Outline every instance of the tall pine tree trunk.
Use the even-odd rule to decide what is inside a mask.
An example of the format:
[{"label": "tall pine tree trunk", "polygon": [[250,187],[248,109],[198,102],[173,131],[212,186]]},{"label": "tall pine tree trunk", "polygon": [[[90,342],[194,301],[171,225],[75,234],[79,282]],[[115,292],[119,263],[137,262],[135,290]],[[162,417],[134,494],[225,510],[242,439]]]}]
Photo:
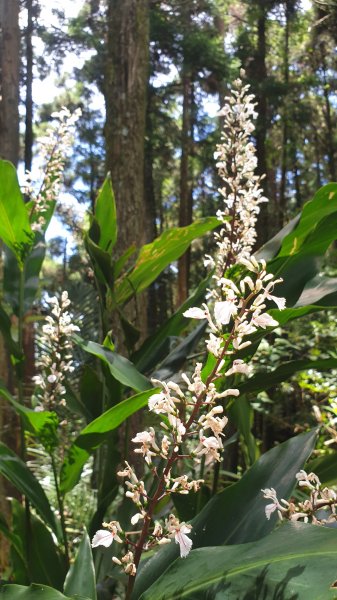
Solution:
[{"label": "tall pine tree trunk", "polygon": [[330,99],[329,92],[329,84],[327,78],[326,51],[324,42],[321,42],[320,47],[321,59],[321,63],[323,74],[323,92],[325,103],[325,109],[324,114],[326,123],[327,133],[327,141],[328,161],[329,175],[332,181],[336,181],[336,170],[335,155],[334,134],[332,120]]},{"label": "tall pine tree trunk", "polygon": [[282,143],[281,175],[279,202],[279,228],[284,225],[286,206],[286,194],[287,172],[287,156],[288,134],[288,103],[289,71],[289,44],[290,22],[290,12],[288,0],[285,1],[285,18],[284,61],[284,82],[285,90],[283,110],[283,120]]},{"label": "tall pine tree trunk", "polygon": [[[191,167],[192,134],[193,129],[192,120],[192,108],[193,86],[190,64],[186,52],[186,38],[189,29],[191,17],[189,3],[184,3],[181,8],[181,17],[183,25],[184,36],[183,45],[183,59],[181,79],[182,89],[182,102],[183,100],[182,113],[181,146],[180,173],[180,193],[179,216],[179,226],[183,227],[192,223],[192,212]],[[190,249],[188,249],[178,262],[178,307],[188,298],[189,283],[190,263]]]},{"label": "tall pine tree trunk", "polygon": [[[16,166],[19,158],[19,69],[20,59],[19,0],[0,0],[0,157],[10,161]],[[0,399],[0,433],[1,441],[14,448],[17,431],[17,420],[11,408],[5,400]],[[7,481],[0,478],[0,512],[9,522],[10,516],[10,508],[6,497],[15,495],[15,491]],[[11,382],[10,361],[2,336],[0,336],[0,377],[7,385]],[[0,572],[4,572],[8,564],[9,547],[7,542],[0,534]],[[0,244],[0,299],[2,294],[3,269],[2,246]]]},{"label": "tall pine tree trunk", "polygon": [[[265,4],[265,0],[258,0],[257,27],[257,49],[253,66],[253,77],[256,83],[256,94],[258,107],[258,115],[255,134],[256,142],[257,170],[257,174],[262,175],[267,175],[266,145],[267,129],[267,97],[265,87],[267,77],[266,56],[266,36],[267,10]],[[261,245],[268,240],[268,204],[262,204],[260,214],[257,225],[257,246]],[[268,192],[267,177],[263,181],[264,194],[268,197]]]},{"label": "tall pine tree trunk", "polygon": [[[108,0],[108,40],[105,82],[106,123],[105,127],[106,149],[106,167],[111,173],[117,208],[118,228],[117,252],[120,254],[133,244],[138,247],[148,241],[146,206],[144,195],[144,143],[146,116],[146,101],[148,78],[149,14],[148,0]],[[146,302],[142,300],[139,304],[128,308],[127,317],[133,321],[137,320],[141,326],[143,337],[146,332]],[[114,331],[115,337],[120,339],[120,332]]]},{"label": "tall pine tree trunk", "polygon": [[[180,178],[180,193],[179,216],[179,227],[183,227],[189,225],[192,221],[192,213],[193,207],[191,185],[191,164],[190,166],[192,138],[191,140],[192,120],[192,83],[190,74],[184,71],[182,80],[183,94],[183,111],[182,120],[181,143]],[[178,262],[178,307],[188,298],[189,285],[190,263],[190,249],[188,249]]]},{"label": "tall pine tree trunk", "polygon": [[19,18],[19,0],[0,0],[0,157],[10,160],[15,166],[18,162],[19,150],[19,61],[20,41]]},{"label": "tall pine tree trunk", "polygon": [[25,110],[26,110],[25,121],[24,159],[25,171],[32,171],[32,166],[33,133],[33,98],[32,94],[33,80],[33,48],[32,39],[34,26],[33,23],[33,12],[34,8],[33,4],[33,0],[26,0],[27,20],[27,25],[25,33],[26,75],[26,87]]}]

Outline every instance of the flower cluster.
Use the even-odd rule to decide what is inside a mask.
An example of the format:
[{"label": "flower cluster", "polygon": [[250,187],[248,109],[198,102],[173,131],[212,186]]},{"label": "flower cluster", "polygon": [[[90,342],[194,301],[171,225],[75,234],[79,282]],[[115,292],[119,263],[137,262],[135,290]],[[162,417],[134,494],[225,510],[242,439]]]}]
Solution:
[{"label": "flower cluster", "polygon": [[337,495],[335,491],[327,487],[323,487],[319,479],[315,473],[311,473],[307,474],[303,469],[296,476],[298,487],[309,490],[309,496],[306,500],[297,502],[293,500],[289,502],[284,499],[278,500],[276,490],[273,488],[261,490],[265,499],[273,501],[265,506],[265,512],[267,519],[270,519],[272,513],[276,511],[280,520],[301,521],[314,524],[324,524],[336,522],[337,518],[336,510],[337,504]]},{"label": "flower cluster", "polygon": [[261,177],[254,175],[257,164],[255,149],[250,137],[255,128],[253,121],[256,117],[254,97],[249,91],[249,85],[244,85],[241,79],[237,79],[234,83],[230,96],[225,98],[226,103],[219,113],[224,120],[221,142],[217,147],[215,154],[219,175],[223,182],[223,186],[219,189],[224,201],[224,209],[218,211],[217,216],[223,223],[223,228],[216,236],[218,251],[215,261],[212,257],[206,256],[206,263],[216,267],[216,275],[221,277],[229,266],[238,262],[243,258],[249,258],[253,247],[256,241],[256,231],[255,226],[260,209],[259,205],[267,200],[263,195],[263,191],[261,187]]},{"label": "flower cluster", "polygon": [[65,406],[66,402],[64,396],[66,391],[64,385],[64,383],[67,373],[71,373],[74,369],[72,358],[72,343],[69,337],[80,329],[74,324],[72,314],[67,310],[70,304],[67,291],[63,291],[60,300],[56,297],[48,298],[47,302],[51,308],[51,312],[46,318],[46,322],[43,326],[39,342],[43,353],[36,363],[42,372],[32,378],[37,387],[35,392],[35,396],[41,408],[51,408],[57,405]]},{"label": "flower cluster", "polygon": [[[147,491],[144,481],[139,479],[128,461],[118,475],[125,479],[126,496],[136,504],[136,511],[131,520],[131,526],[141,527],[137,544],[132,540],[129,532],[118,531],[128,550],[125,558],[116,559],[133,578],[136,572],[142,552],[158,544],[166,544],[172,539],[180,546],[180,557],[186,557],[192,548],[191,525],[181,522],[172,514],[161,524],[154,520],[156,504],[171,494],[186,494],[198,491],[203,482],[203,471],[221,460],[225,430],[228,420],[224,410],[239,394],[239,389],[233,387],[233,378],[250,375],[250,366],[237,356],[237,352],[251,345],[249,337],[258,330],[277,326],[278,322],[267,313],[268,303],[273,303],[280,309],[285,308],[285,299],[274,295],[274,287],[281,281],[266,271],[266,262],[257,260],[250,254],[256,238],[255,225],[260,203],[264,201],[260,187],[260,179],[253,174],[256,164],[255,151],[249,139],[254,128],[250,119],[255,116],[253,98],[241,81],[237,80],[227,106],[220,112],[225,118],[224,140],[217,153],[218,167],[225,186],[220,190],[226,207],[218,215],[224,226],[216,236],[218,251],[215,261],[208,256],[206,262],[214,268],[216,285],[209,293],[208,304],[188,309],[184,314],[187,318],[207,320],[209,328],[209,338],[205,341],[206,348],[212,356],[209,362],[212,366],[204,369],[201,363],[197,363],[191,376],[183,373],[179,382],[151,380],[156,389],[147,402],[149,411],[160,418],[158,429],[151,427],[136,434],[131,441],[135,444],[135,452],[143,457],[147,469],[153,473],[154,481],[151,492]],[[241,281],[231,281],[226,271],[235,264],[239,266],[238,272],[243,272]],[[105,544],[107,532],[101,529],[93,539],[93,545]],[[195,478],[194,471],[200,464],[200,479]],[[191,466],[187,472],[183,470],[184,463]],[[110,544],[117,537],[109,535]],[[134,549],[130,554],[129,545]]]},{"label": "flower cluster", "polygon": [[24,186],[24,192],[29,196],[33,203],[30,216],[32,230],[42,232],[46,223],[46,214],[52,202],[56,201],[59,195],[62,177],[68,152],[73,143],[73,128],[81,114],[81,109],[75,110],[73,114],[65,107],[59,112],[52,113],[51,117],[53,118],[54,122],[48,129],[45,136],[37,140],[40,146],[39,153],[43,164],[42,179],[39,192],[35,195],[32,184],[32,177],[30,173],[26,173],[26,180]]}]

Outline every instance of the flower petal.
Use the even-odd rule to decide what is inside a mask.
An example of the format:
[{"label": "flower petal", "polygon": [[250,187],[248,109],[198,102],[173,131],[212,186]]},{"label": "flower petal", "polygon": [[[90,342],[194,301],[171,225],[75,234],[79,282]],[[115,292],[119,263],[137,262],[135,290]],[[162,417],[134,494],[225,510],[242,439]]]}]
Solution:
[{"label": "flower petal", "polygon": [[107,530],[98,530],[94,536],[92,540],[92,549],[101,545],[105,547],[109,547],[112,544],[114,537],[111,531]]}]

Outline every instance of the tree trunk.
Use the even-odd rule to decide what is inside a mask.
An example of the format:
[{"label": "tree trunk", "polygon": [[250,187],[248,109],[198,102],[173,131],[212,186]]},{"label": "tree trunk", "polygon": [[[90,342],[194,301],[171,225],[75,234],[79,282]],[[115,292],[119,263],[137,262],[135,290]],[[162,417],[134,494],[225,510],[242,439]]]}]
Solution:
[{"label": "tree trunk", "polygon": [[[139,247],[147,241],[149,237],[146,225],[146,205],[144,199],[144,144],[146,113],[146,99],[148,76],[149,9],[147,0],[108,0],[108,47],[104,87],[106,110],[105,136],[106,142],[106,167],[111,173],[117,208],[118,230],[117,252],[120,254],[133,244]],[[143,338],[146,332],[147,311],[146,302],[143,298],[138,305],[128,306],[127,317],[132,321],[139,320]],[[116,330],[113,335],[120,341],[121,333]]]},{"label": "tree trunk", "polygon": [[26,57],[26,90],[25,109],[26,111],[25,120],[24,158],[25,170],[31,172],[32,168],[33,133],[33,99],[32,95],[33,77],[33,50],[32,39],[34,27],[33,24],[33,0],[26,0],[27,18],[27,25],[25,33]]},{"label": "tree trunk", "polygon": [[[16,166],[19,158],[19,58],[20,42],[19,19],[19,0],[0,0],[0,157],[9,160]],[[14,448],[17,438],[17,430],[18,424],[16,416],[11,408],[5,400],[0,399],[0,427],[1,441]],[[7,500],[7,496],[13,496],[16,492],[7,480],[0,478],[0,513],[9,523],[10,519],[10,506]],[[0,335],[0,377],[7,385],[11,379],[10,367],[8,354],[2,337]],[[0,535],[0,572],[4,572],[8,566],[9,552],[9,546],[7,540]],[[2,248],[0,245],[0,279],[1,285],[0,298],[2,294],[3,268]]]},{"label": "tree trunk", "polygon": [[327,131],[327,139],[328,161],[329,174],[332,181],[336,181],[336,168],[335,159],[334,136],[331,113],[331,109],[329,93],[329,84],[327,78],[326,51],[324,41],[320,45],[321,58],[321,62],[323,73],[323,91],[325,103],[325,109],[324,114],[326,123]]},{"label": "tree trunk", "polygon": [[287,172],[287,156],[288,134],[288,97],[289,75],[289,44],[290,22],[290,13],[288,0],[285,1],[285,29],[284,36],[285,34],[284,45],[284,82],[285,90],[283,106],[283,121],[282,144],[281,175],[279,202],[279,228],[283,227],[285,219],[286,205],[286,194]]},{"label": "tree trunk", "polygon": [[[183,26],[183,34],[184,38],[182,44],[183,60],[181,76],[183,106],[182,107],[181,151],[180,168],[180,193],[179,216],[179,227],[183,227],[189,225],[192,221],[192,214],[193,208],[191,182],[191,157],[193,133],[192,112],[193,84],[192,79],[191,68],[186,51],[186,37],[189,31],[191,18],[189,2],[181,6],[181,18]],[[188,298],[189,285],[190,263],[190,249],[188,249],[178,262],[178,307]]]},{"label": "tree trunk", "polygon": [[19,0],[0,0],[0,156],[9,160],[15,165],[17,165],[19,154],[19,63],[20,41],[19,18]]},{"label": "tree trunk", "polygon": [[[181,143],[180,180],[179,228],[191,224],[193,207],[191,184],[191,167],[190,163],[192,140],[191,132],[192,128],[192,82],[190,73],[185,71],[182,78],[183,98],[183,109],[182,120]],[[190,263],[190,247],[178,261],[178,307],[188,298],[189,285]]]},{"label": "tree trunk", "polygon": [[[255,134],[256,142],[257,170],[257,174],[261,176],[267,174],[266,147],[267,125],[267,98],[265,90],[265,85],[267,77],[266,58],[266,33],[267,11],[265,4],[265,0],[258,0],[258,7],[257,29],[258,33],[257,49],[253,66],[256,85],[256,94],[258,107],[258,115]],[[268,204],[262,204],[257,226],[257,248],[268,240]],[[268,197],[268,192],[267,177],[263,181],[264,194]]]}]

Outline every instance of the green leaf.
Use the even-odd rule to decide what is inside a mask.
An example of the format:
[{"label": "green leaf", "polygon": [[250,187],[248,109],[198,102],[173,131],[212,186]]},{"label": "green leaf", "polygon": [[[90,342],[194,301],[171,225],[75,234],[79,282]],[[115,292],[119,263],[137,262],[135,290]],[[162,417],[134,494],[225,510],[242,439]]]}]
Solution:
[{"label": "green leaf", "polygon": [[85,427],[70,448],[61,470],[61,481],[60,488],[63,493],[70,491],[78,481],[83,467],[92,452],[100,446],[104,441],[108,439],[109,433],[115,429],[129,417],[147,404],[149,397],[158,391],[156,387],[129,398],[112,407]]},{"label": "green leaf", "polygon": [[73,597],[66,596],[54,589],[45,585],[31,584],[29,587],[16,585],[6,585],[0,588],[0,594],[3,598],[3,600],[70,600],[92,600],[86,596],[79,596]]},{"label": "green leaf", "polygon": [[321,274],[319,274],[309,281],[305,286],[300,296],[295,305],[295,308],[311,305],[317,305],[320,307],[337,307],[337,278],[327,277]]},{"label": "green leaf", "polygon": [[[13,533],[21,539],[24,553],[24,561],[30,581],[51,586],[62,591],[66,570],[64,557],[60,555],[58,548],[53,539],[51,532],[41,520],[30,512],[28,524],[25,507],[15,500],[12,500],[12,521]],[[16,582],[23,583],[21,580]]]},{"label": "green leaf", "polygon": [[93,267],[95,275],[100,284],[108,287],[113,286],[113,265],[111,255],[107,252],[101,248],[90,238],[88,234],[85,234],[84,239],[85,246],[88,253],[92,262]]},{"label": "green leaf", "polygon": [[[291,439],[277,446],[261,456],[245,474],[239,482],[232,485],[213,497],[192,522],[193,527],[191,537],[193,541],[193,548],[217,545],[245,543],[259,539],[271,532],[275,525],[277,515],[272,515],[270,521],[266,519],[264,510],[265,504],[262,497],[261,489],[274,487],[279,497],[287,499],[291,494],[296,481],[295,477],[297,472],[302,469],[314,447],[317,435],[317,431],[312,431]],[[156,555],[149,559],[139,573],[136,580],[134,598],[140,597],[143,592],[150,587],[157,577],[157,573],[162,573],[177,557],[179,552],[175,544],[170,544],[158,551]]]},{"label": "green leaf", "polygon": [[161,380],[167,380],[180,370],[185,362],[189,354],[191,353],[202,337],[206,329],[207,321],[203,321],[180,343],[174,348],[160,365],[158,369],[152,375],[152,377]]},{"label": "green leaf", "polygon": [[322,484],[327,487],[331,487],[337,484],[337,452],[334,451],[330,454],[318,457],[313,460],[309,462],[308,468],[318,476]]},{"label": "green leaf", "polygon": [[116,428],[133,414],[142,408],[147,405],[149,397],[158,392],[160,388],[151,388],[151,389],[128,398],[109,409],[85,427],[77,438],[75,443],[82,448],[91,451],[95,449],[105,441],[106,435]]},{"label": "green leaf", "polygon": [[[313,199],[305,204],[302,210],[300,221],[296,228],[291,231],[284,239],[278,256],[291,256],[299,252],[299,249],[305,245],[305,251],[307,255],[317,252],[319,246],[319,253],[331,243],[326,238],[324,241],[324,234],[321,239],[314,233],[321,228],[322,221],[327,224],[326,217],[334,217],[337,210],[337,183],[329,183],[318,190]],[[317,246],[313,244],[316,242]]]},{"label": "green leaf", "polygon": [[4,242],[14,253],[19,264],[23,265],[24,258],[31,246],[34,238],[34,234],[30,226],[24,201],[20,189],[15,168],[10,162],[4,160],[0,160],[0,236]]},{"label": "green leaf", "polygon": [[26,430],[37,436],[46,449],[49,450],[56,447],[58,443],[57,433],[58,421],[56,413],[47,411],[35,411],[24,406],[17,402],[0,380],[0,395],[8,401],[15,410],[17,414],[21,416]]},{"label": "green leaf", "polygon": [[257,261],[263,260],[268,261],[275,257],[279,251],[281,247],[283,241],[285,237],[289,235],[294,229],[297,225],[301,217],[301,213],[300,213],[290,221],[272,238],[265,243],[254,255]]},{"label": "green leaf", "polygon": [[296,360],[283,363],[282,365],[270,372],[259,372],[255,375],[245,381],[245,382],[237,385],[241,393],[257,393],[261,391],[269,389],[275,385],[288,379],[296,372],[305,371],[309,369],[316,369],[320,371],[335,369],[337,368],[337,358],[331,358],[327,359],[309,360],[311,359]]},{"label": "green leaf", "polygon": [[132,296],[139,293],[148,287],[168,265],[176,260],[183,255],[193,240],[201,236],[219,226],[219,222],[217,218],[213,217],[201,219],[188,226],[180,228],[173,228],[165,232],[151,243],[142,247],[132,271],[115,284],[115,297],[118,304],[126,302]]},{"label": "green leaf", "polygon": [[97,357],[107,365],[112,375],[120,382],[124,385],[138,391],[143,391],[148,390],[151,385],[150,381],[138,371],[134,364],[124,357],[115,352],[109,350],[103,346],[91,341],[87,342],[77,335],[73,335],[73,340],[85,351]]},{"label": "green leaf", "polygon": [[[24,273],[24,306],[25,312],[29,311],[39,289],[40,283],[40,274],[45,255],[45,242],[42,234],[36,232],[34,246],[25,258]],[[5,299],[11,306],[15,314],[18,315],[19,305],[18,307],[20,271],[15,257],[9,249],[5,254],[4,271],[4,295]]]},{"label": "green leaf", "polygon": [[3,535],[10,541],[11,545],[15,550],[21,559],[24,562],[24,556],[23,541],[20,536],[14,533],[11,527],[10,530],[3,516],[0,513],[0,530]]},{"label": "green leaf", "polygon": [[286,297],[288,306],[295,305],[305,286],[317,273],[321,264],[321,260],[332,241],[336,239],[337,221],[337,183],[331,183],[320,189],[311,201],[305,204],[297,227],[285,237],[278,255],[268,263],[268,269],[276,276],[282,276],[284,281],[277,288],[277,295]]},{"label": "green leaf", "polygon": [[90,540],[86,531],[85,530],[74,562],[71,566],[64,583],[64,593],[68,596],[72,594],[85,595],[92,600],[97,600],[95,573],[92,556]]},{"label": "green leaf", "polygon": [[255,543],[226,547],[214,547],[192,551],[186,560],[179,559],[141,596],[141,600],[189,600],[196,599],[219,600],[227,598],[239,599],[262,598],[266,599],[279,598],[295,598],[299,600],[324,600],[336,598],[336,590],[331,587],[336,579],[337,541],[337,531],[326,528],[300,523],[290,523],[284,525],[277,531]]},{"label": "green leaf", "polygon": [[8,315],[0,303],[0,330],[2,334],[9,351],[12,356],[21,361],[23,357],[21,352],[17,343],[13,338],[11,332],[11,321]]},{"label": "green leaf", "polygon": [[95,218],[99,227],[99,239],[98,246],[107,252],[111,252],[117,240],[117,233],[116,210],[115,200],[111,180],[110,174],[108,174],[98,194],[95,205]]},{"label": "green leaf", "polygon": [[259,455],[258,447],[255,439],[251,431],[254,420],[253,410],[245,395],[241,395],[235,399],[228,410],[229,421],[234,423],[238,431],[241,436],[246,466],[247,468],[253,464]]},{"label": "green leaf", "polygon": [[103,398],[103,384],[95,371],[89,365],[85,365],[82,372],[80,382],[80,395],[81,401],[86,410],[91,416],[91,420],[95,418],[101,414]]},{"label": "green leaf", "polygon": [[197,288],[176,312],[159,328],[157,332],[148,338],[140,348],[133,356],[133,361],[137,367],[142,372],[152,371],[155,366],[169,353],[169,344],[170,336],[179,336],[192,320],[183,316],[183,313],[189,308],[193,306],[198,306],[205,299],[206,291],[209,286],[211,277],[209,276],[201,282]]},{"label": "green leaf", "polygon": [[0,442],[0,473],[9,480],[20,492],[26,496],[48,526],[49,525],[56,534],[58,534],[58,530],[55,518],[46,495],[43,489],[38,481],[31,472],[23,461],[11,450],[4,444]]}]

